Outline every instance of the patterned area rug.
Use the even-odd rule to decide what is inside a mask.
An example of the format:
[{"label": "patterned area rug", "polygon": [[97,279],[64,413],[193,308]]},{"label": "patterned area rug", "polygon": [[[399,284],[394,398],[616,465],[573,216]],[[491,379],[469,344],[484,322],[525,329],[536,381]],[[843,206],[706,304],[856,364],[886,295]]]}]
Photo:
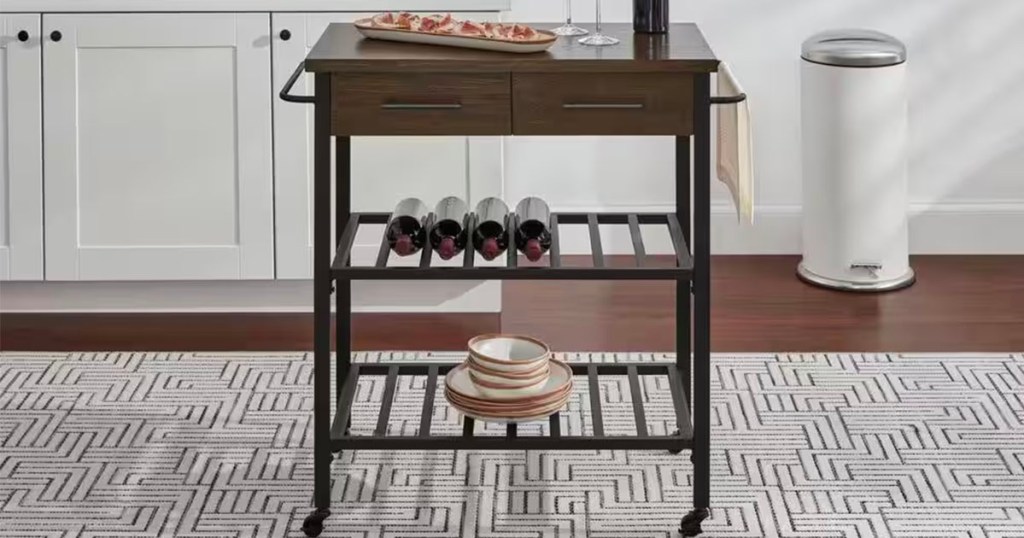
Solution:
[{"label": "patterned area rug", "polygon": [[[792,355],[715,355],[712,373],[712,516],[704,523],[705,537],[1024,537],[1024,355],[824,354]],[[311,495],[311,359],[301,354],[6,354],[0,354],[0,536],[239,537],[298,537]],[[323,537],[675,537],[680,517],[691,508],[689,457],[658,452],[367,452],[346,453],[334,466],[334,504]],[[626,379],[609,378],[602,387],[606,430],[623,433],[633,427]],[[401,378],[390,430],[415,431],[422,399],[424,378]],[[673,429],[670,397],[663,379],[651,378],[643,385],[651,432]],[[384,380],[365,379],[358,390],[353,433],[372,431]],[[589,427],[586,387],[577,383],[577,393],[563,417],[563,432],[576,433]],[[567,359],[588,361],[673,360],[668,354],[568,354]],[[361,354],[358,360],[460,360],[456,354]],[[460,432],[458,418],[437,396],[435,431]],[[527,436],[543,426],[535,425],[519,430]]]}]

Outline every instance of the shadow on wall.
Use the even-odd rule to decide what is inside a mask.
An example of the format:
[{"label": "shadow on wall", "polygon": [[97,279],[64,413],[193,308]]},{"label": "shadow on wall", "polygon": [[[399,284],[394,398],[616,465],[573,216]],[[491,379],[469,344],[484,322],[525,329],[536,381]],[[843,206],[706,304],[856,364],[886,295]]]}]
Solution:
[{"label": "shadow on wall", "polygon": [[[800,204],[799,56],[802,40],[827,28],[860,27],[878,29],[905,41],[909,49],[910,135],[910,198],[919,207],[992,202],[1024,208],[1024,181],[1019,180],[1024,166],[1024,100],[1007,97],[1024,94],[1024,63],[1019,58],[1024,46],[1024,3],[1019,0],[832,0],[693,0],[672,3],[674,21],[697,21],[718,55],[729,62],[751,96],[754,112],[758,207],[791,208]],[[585,170],[597,176],[587,182],[595,186],[585,194],[599,205],[664,205],[669,195],[662,186],[671,179],[671,153],[654,141],[602,146],[599,151],[574,150],[567,159],[559,141],[544,148],[531,143],[510,148],[520,160],[527,152],[534,165],[507,170],[506,182],[516,192],[536,192],[548,197],[555,207],[579,200],[578,189],[552,180]],[[562,3],[545,0],[515,0],[510,19],[556,22],[562,15]],[[623,23],[630,19],[630,3],[604,1],[606,19]],[[573,2],[575,19],[585,23],[593,20],[593,0]],[[605,163],[629,161],[636,181],[623,181],[619,169]],[[727,201],[727,191],[715,185],[715,200]],[[738,226],[726,233],[751,233]]]}]

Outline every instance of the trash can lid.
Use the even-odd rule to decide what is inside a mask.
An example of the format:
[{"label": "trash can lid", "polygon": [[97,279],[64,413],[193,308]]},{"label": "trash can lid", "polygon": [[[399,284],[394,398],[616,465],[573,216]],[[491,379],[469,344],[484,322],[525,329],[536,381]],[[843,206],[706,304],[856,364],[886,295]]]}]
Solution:
[{"label": "trash can lid", "polygon": [[821,32],[810,37],[802,45],[802,58],[811,62],[828,65],[858,67],[880,67],[900,64],[906,61],[906,46],[894,37],[878,31],[858,29],[840,29]]}]

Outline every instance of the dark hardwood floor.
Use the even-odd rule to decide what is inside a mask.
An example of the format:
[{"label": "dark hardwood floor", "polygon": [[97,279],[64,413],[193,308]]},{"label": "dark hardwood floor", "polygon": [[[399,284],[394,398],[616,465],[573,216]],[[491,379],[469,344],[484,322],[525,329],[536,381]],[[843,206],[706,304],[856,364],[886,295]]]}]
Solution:
[{"label": "dark hardwood floor", "polygon": [[[713,258],[713,350],[717,352],[887,351],[1024,351],[1024,256],[917,256],[912,261],[919,281],[910,289],[884,294],[855,294],[811,288],[794,278],[795,256],[721,256]],[[505,283],[503,314],[363,314],[353,317],[355,349],[461,349],[471,335],[498,330],[536,335],[558,350],[607,351],[669,351],[674,349],[673,283],[653,282],[538,282],[516,281]],[[230,350],[309,350],[311,340],[311,316],[307,314],[0,314],[0,350]]]}]

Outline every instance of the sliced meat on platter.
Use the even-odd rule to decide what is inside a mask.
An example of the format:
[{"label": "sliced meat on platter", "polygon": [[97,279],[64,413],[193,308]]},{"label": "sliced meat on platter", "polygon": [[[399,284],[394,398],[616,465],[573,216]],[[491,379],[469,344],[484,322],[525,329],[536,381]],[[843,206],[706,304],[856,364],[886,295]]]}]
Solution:
[{"label": "sliced meat on platter", "polygon": [[507,24],[454,19],[450,14],[438,14],[422,16],[404,12],[395,13],[387,12],[376,15],[371,19],[373,26],[386,29],[395,29],[434,34],[497,39],[509,41],[526,42],[546,39],[546,37],[527,25],[517,24]]}]

